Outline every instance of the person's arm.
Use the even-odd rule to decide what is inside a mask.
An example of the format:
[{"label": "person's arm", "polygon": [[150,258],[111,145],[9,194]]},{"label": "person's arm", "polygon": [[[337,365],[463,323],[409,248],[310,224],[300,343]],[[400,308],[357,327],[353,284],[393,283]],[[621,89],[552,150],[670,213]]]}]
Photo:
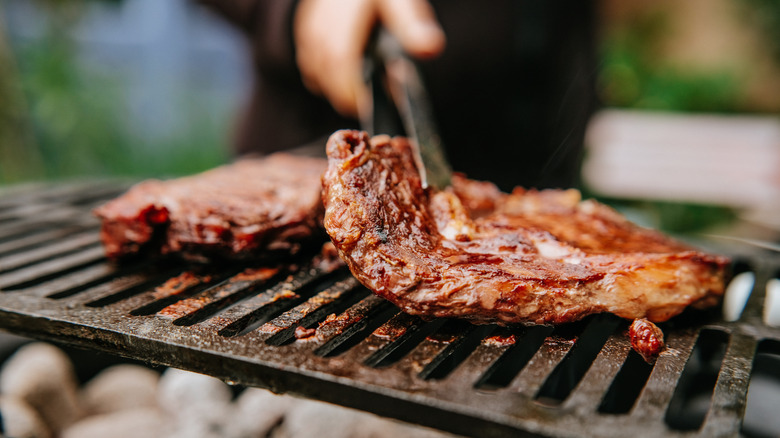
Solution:
[{"label": "person's arm", "polygon": [[405,50],[414,57],[427,58],[438,55],[444,49],[445,37],[429,3],[425,0],[301,0],[294,14],[293,31],[297,63],[304,83],[310,91],[324,96],[340,114],[348,116],[357,116],[359,106],[367,105],[367,92],[362,75],[364,53],[373,28],[378,23],[387,28],[399,41]]}]

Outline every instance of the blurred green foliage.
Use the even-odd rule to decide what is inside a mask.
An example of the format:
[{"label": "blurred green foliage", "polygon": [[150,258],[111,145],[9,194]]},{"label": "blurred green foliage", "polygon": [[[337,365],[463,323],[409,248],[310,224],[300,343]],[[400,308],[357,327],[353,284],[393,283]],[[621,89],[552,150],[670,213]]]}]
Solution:
[{"label": "blurred green foliage", "polygon": [[666,11],[648,12],[637,17],[635,21],[608,35],[602,42],[602,66],[599,74],[598,89],[601,100],[605,106],[654,110],[697,112],[733,112],[740,111],[739,101],[740,83],[733,71],[698,71],[667,65],[659,61],[658,44],[667,29]]},{"label": "blurred green foliage", "polygon": [[733,222],[738,216],[734,209],[722,206],[666,201],[614,201],[613,206],[627,206],[642,213],[650,222],[650,226],[669,232],[681,234],[698,232],[704,230],[710,229]]},{"label": "blurred green foliage", "polygon": [[216,118],[207,110],[209,103],[207,97],[195,90],[181,94],[181,102],[177,102],[186,126],[175,128],[166,136],[145,136],[143,132],[133,132],[125,121],[128,113],[128,103],[119,78],[102,75],[86,69],[76,62],[76,49],[70,36],[70,25],[75,21],[72,13],[57,15],[62,11],[62,7],[53,7],[48,32],[43,39],[14,48],[14,52],[30,127],[21,127],[32,130],[32,147],[38,150],[41,162],[33,168],[0,173],[0,184],[30,180],[107,176],[128,176],[132,177],[171,176],[190,174],[224,163],[228,158],[225,138],[228,114]]},{"label": "blurred green foliage", "polygon": [[776,61],[780,62],[780,0],[738,0],[749,8],[748,13],[764,33],[766,41],[771,45]]},{"label": "blurred green foliage", "polygon": [[[86,175],[134,175],[141,176],[185,174],[205,169],[225,161],[227,152],[220,146],[224,143],[220,121],[210,120],[207,111],[198,111],[208,103],[182,102],[179,106],[187,119],[193,121],[187,130],[172,133],[166,138],[151,144],[145,136],[130,131],[126,123],[127,101],[117,80],[79,69],[73,61],[72,51],[67,41],[51,36],[45,40],[19,51],[18,56],[25,94],[29,103],[35,138],[43,159],[45,178],[59,178]],[[189,99],[197,101],[199,96],[192,94]]]},{"label": "blurred green foliage", "polygon": [[721,206],[672,202],[668,201],[657,201],[653,202],[647,202],[645,207],[651,212],[656,219],[657,223],[657,227],[671,232],[680,233],[692,232],[717,226],[729,223],[736,219],[737,215],[733,209]]},{"label": "blurred green foliage", "polygon": [[662,230],[668,232],[678,234],[696,233],[715,228],[732,223],[738,218],[738,212],[731,207],[679,201],[643,199],[626,199],[601,196],[597,193],[592,192],[586,185],[579,184],[583,199],[593,198],[614,208],[627,216],[631,220],[643,226]]},{"label": "blurred green foliage", "polygon": [[[39,151],[34,146],[29,127],[29,118],[15,64],[9,50],[0,33],[0,181],[7,180],[18,180],[28,174],[41,175],[41,168]],[[2,21],[0,21],[0,32],[2,32]]]}]

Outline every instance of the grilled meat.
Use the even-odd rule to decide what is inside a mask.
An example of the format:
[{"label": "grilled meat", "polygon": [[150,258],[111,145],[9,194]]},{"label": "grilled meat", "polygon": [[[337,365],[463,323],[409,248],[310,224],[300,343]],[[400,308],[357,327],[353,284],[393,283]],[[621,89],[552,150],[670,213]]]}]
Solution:
[{"label": "grilled meat", "polygon": [[407,312],[425,317],[461,317],[478,322],[558,324],[578,320],[590,314],[609,312],[628,319],[643,318],[657,322],[667,320],[690,305],[700,307],[715,304],[723,292],[726,258],[702,253],[656,232],[638,227],[608,207],[591,200],[582,201],[577,190],[516,190],[508,195],[489,183],[472,181],[456,175],[452,186],[443,191],[423,190],[407,139],[382,136],[372,138],[358,131],[338,131],[327,143],[329,166],[323,178],[324,226],[354,275],[369,288]]},{"label": "grilled meat", "polygon": [[95,214],[102,219],[101,237],[108,257],[115,259],[138,253],[151,254],[177,253],[192,259],[215,257],[237,259],[272,254],[289,254],[297,252],[303,243],[322,235],[321,222],[320,177],[326,166],[326,160],[279,153],[260,159],[246,159],[193,176],[165,181],[151,180],[140,183],[121,196],[96,209]]},{"label": "grilled meat", "polygon": [[629,327],[629,337],[632,348],[643,357],[646,362],[653,363],[665,347],[664,338],[663,333],[660,328],[651,322],[645,319],[635,319]]}]

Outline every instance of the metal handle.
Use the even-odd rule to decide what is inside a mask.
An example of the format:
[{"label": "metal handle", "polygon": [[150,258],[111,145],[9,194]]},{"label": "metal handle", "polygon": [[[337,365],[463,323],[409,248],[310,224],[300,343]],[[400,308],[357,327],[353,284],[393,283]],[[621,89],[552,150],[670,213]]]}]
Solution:
[{"label": "metal handle", "polygon": [[361,114],[361,123],[371,133],[397,134],[400,127],[410,139],[423,186],[427,188],[429,184],[437,188],[442,189],[450,185],[452,170],[447,160],[440,136],[434,120],[431,106],[417,66],[406,54],[397,40],[385,30],[381,29],[377,32],[371,58],[368,62],[370,87],[372,91],[372,113],[369,115]]}]

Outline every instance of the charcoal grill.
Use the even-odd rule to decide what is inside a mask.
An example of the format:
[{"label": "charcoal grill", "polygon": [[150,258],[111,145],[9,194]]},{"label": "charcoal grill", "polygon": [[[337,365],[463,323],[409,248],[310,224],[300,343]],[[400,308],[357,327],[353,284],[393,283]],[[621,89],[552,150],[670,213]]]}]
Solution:
[{"label": "charcoal grill", "polygon": [[780,355],[780,330],[763,325],[761,314],[764,285],[780,273],[778,254],[747,251],[736,255],[733,271],[753,271],[757,275],[754,291],[739,322],[723,322],[712,312],[693,312],[664,325],[669,350],[651,367],[629,348],[625,321],[602,315],[557,328],[476,326],[457,320],[426,321],[405,314],[360,286],[345,269],[328,272],[305,257],[283,265],[197,267],[174,261],[141,261],[118,267],[106,262],[98,238],[98,222],[90,215],[90,209],[127,188],[123,183],[94,182],[20,188],[0,196],[0,328],[14,333],[107,352],[144,361],[212,375],[233,384],[262,387],[318,399],[459,434],[477,436],[734,436],[740,434],[751,374],[762,355]]}]

